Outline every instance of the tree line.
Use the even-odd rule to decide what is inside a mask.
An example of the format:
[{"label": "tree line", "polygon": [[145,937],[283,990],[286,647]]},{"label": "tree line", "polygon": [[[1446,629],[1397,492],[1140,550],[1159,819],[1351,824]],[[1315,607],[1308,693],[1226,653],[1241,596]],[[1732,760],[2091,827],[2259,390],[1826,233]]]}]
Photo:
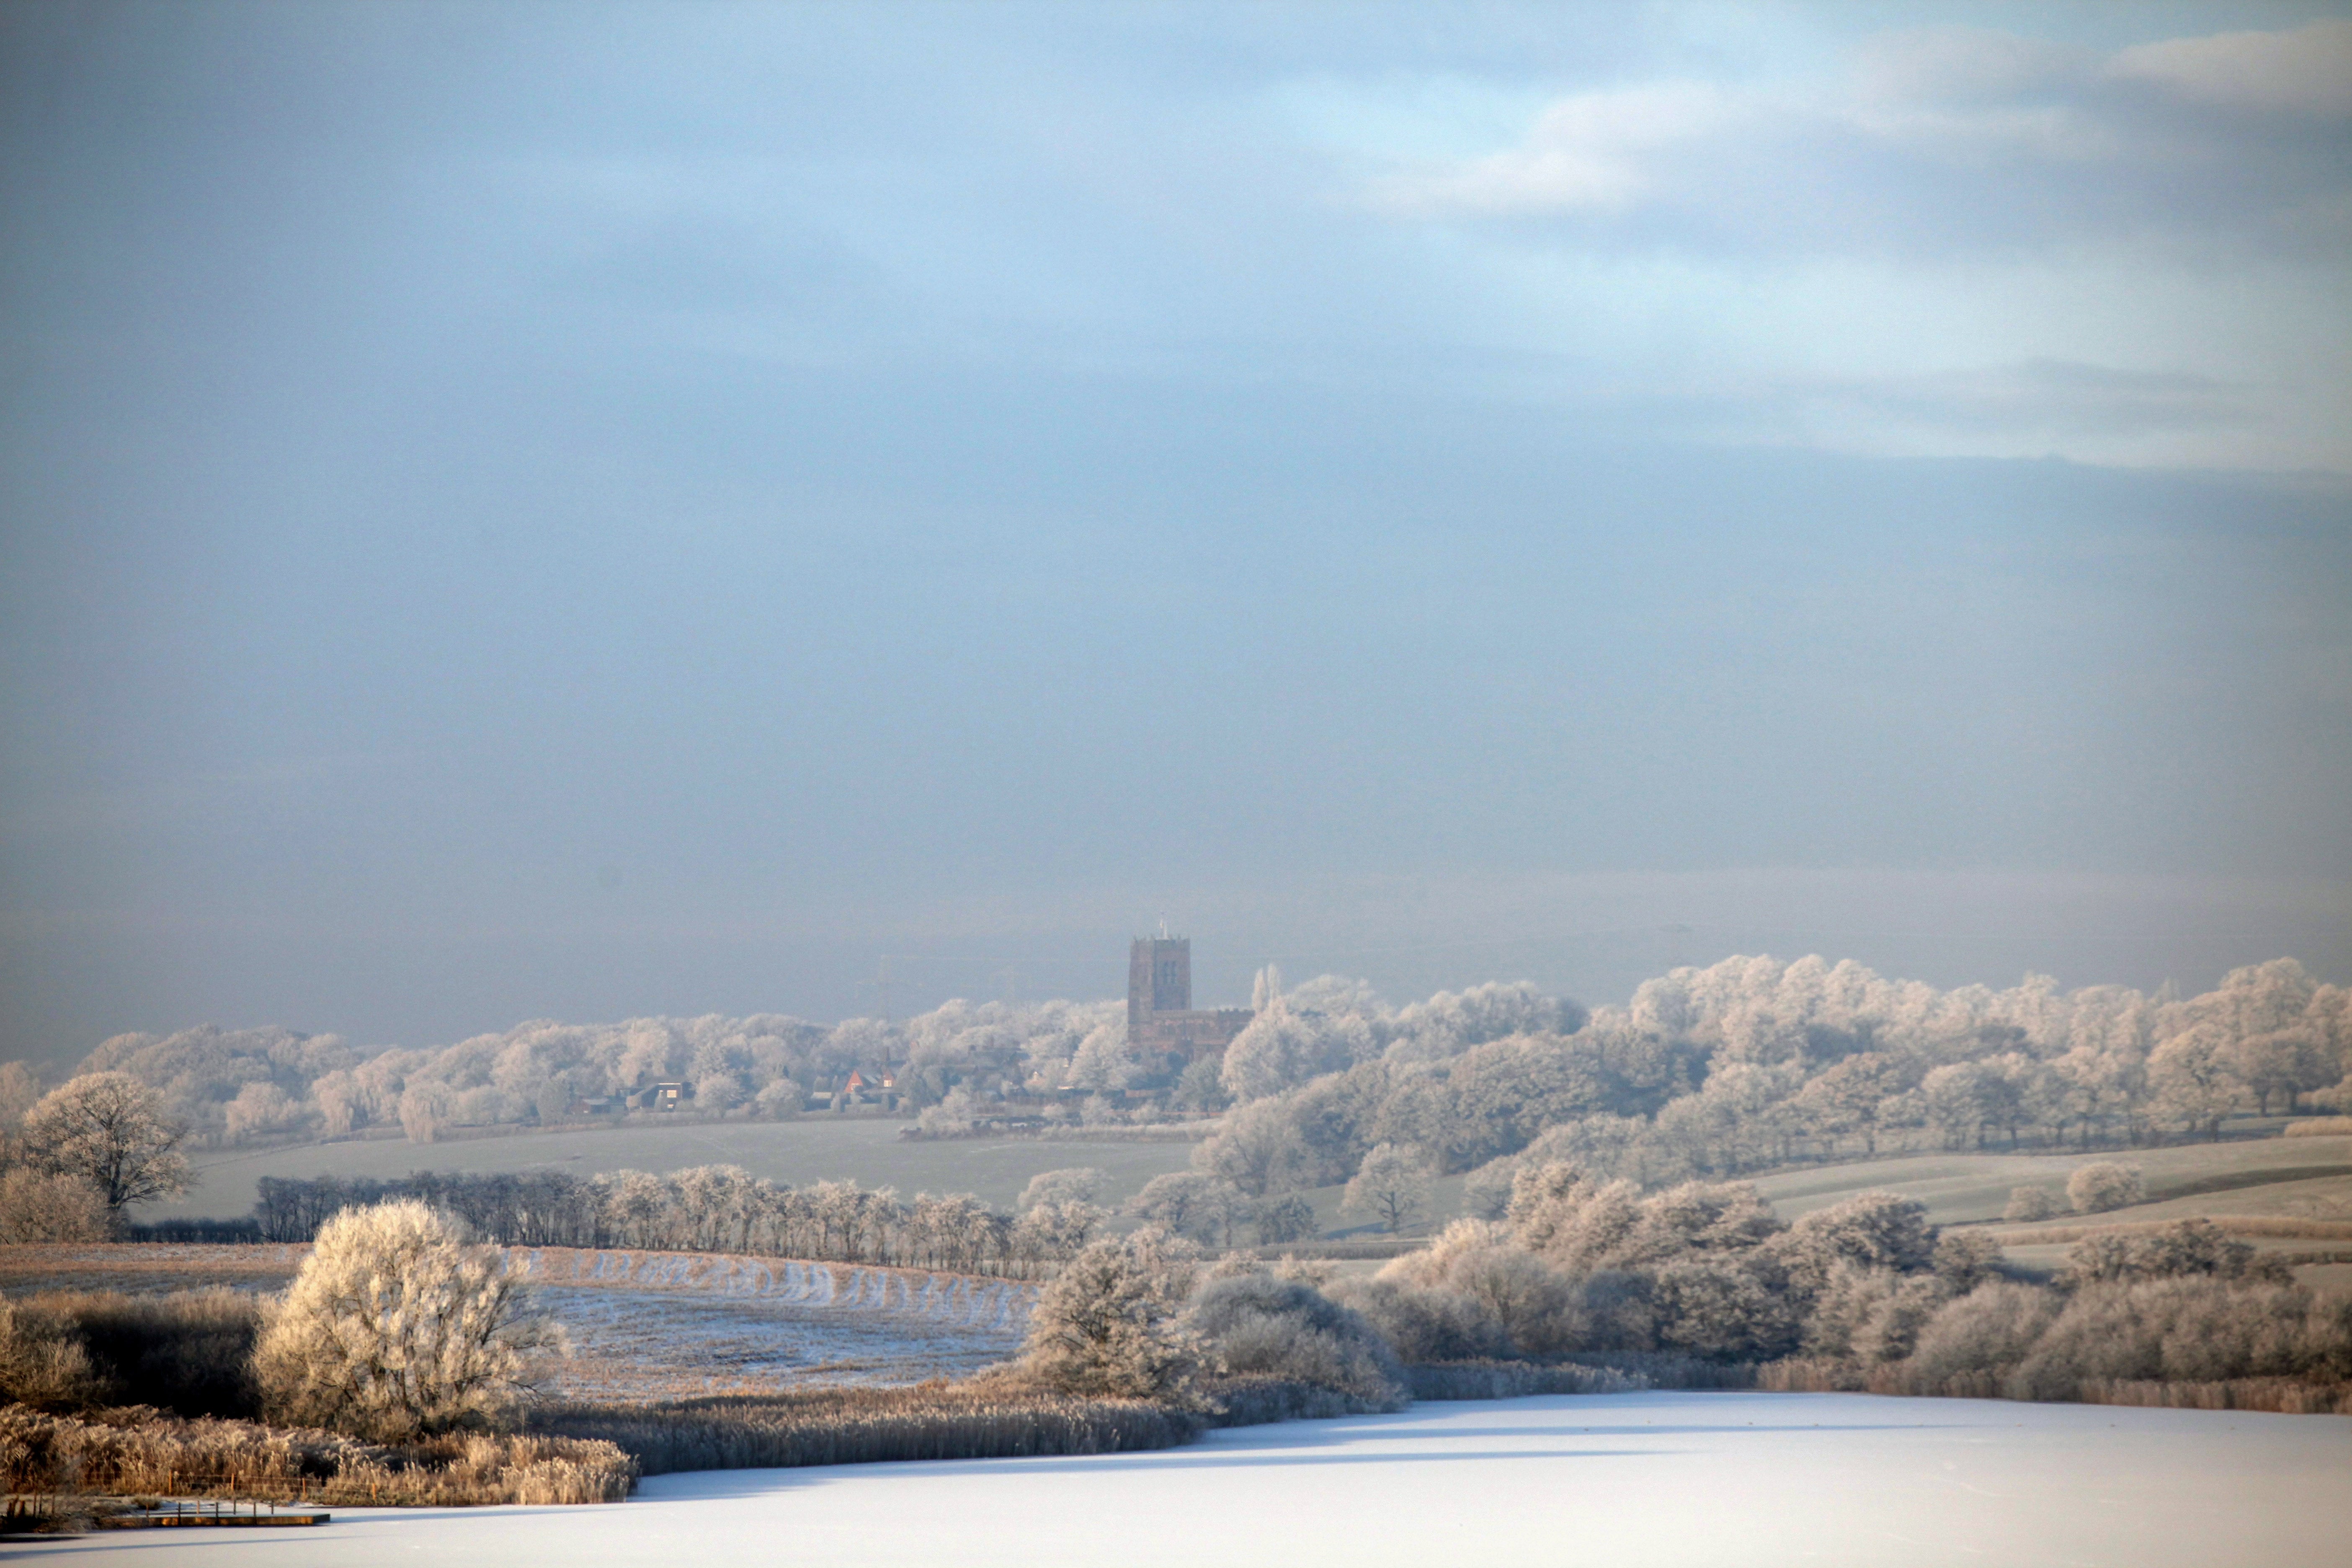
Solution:
[{"label": "tree line", "polygon": [[1083,1248],[1110,1213],[1083,1197],[1048,1195],[1008,1215],[970,1194],[898,1195],[894,1191],[829,1180],[800,1188],[758,1177],[734,1165],[706,1165],[660,1174],[627,1170],[585,1176],[559,1172],[511,1173],[418,1173],[398,1179],[261,1177],[254,1215],[261,1240],[309,1242],[339,1213],[410,1200],[460,1219],[476,1237],[503,1245],[731,1253],[1028,1278],[1048,1273]]},{"label": "tree line", "polygon": [[1520,1168],[1559,1160],[1654,1187],[1818,1159],[1910,1150],[2137,1145],[2163,1136],[2214,1137],[2231,1114],[2352,1105],[2352,991],[2318,983],[2290,959],[2233,971],[2217,989],[2188,999],[2105,985],[2066,993],[2041,976],[2002,992],[1885,980],[1855,963],[1738,958],[1645,982],[1626,1007],[1602,1007],[1570,1027],[1530,1026],[1543,999],[1529,987],[1491,987],[1454,999],[1448,1029],[1381,1008],[1364,994],[1322,981],[1276,1002],[1231,1047],[1223,1077],[1240,1101],[1198,1153],[1198,1166],[1255,1196],[1349,1181],[1375,1146],[1407,1150],[1435,1173],[1469,1173],[1473,1206],[1496,1218]]}]

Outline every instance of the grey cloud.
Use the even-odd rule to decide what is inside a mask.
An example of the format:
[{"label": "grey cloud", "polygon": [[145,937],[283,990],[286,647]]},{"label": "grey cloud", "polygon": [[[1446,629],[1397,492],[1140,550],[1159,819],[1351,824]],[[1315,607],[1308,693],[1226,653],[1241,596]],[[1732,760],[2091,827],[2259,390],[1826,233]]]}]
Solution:
[{"label": "grey cloud", "polygon": [[1794,88],[1739,87],[1664,79],[1569,95],[1546,110],[1518,145],[1460,163],[1398,172],[1372,189],[1375,205],[1402,216],[1551,223],[1589,244],[1935,257],[2148,241],[2315,256],[2337,254],[2352,237],[2352,132],[2323,68],[2271,69],[2287,58],[2333,58],[2352,25],[2332,23],[2295,34],[2180,42],[2101,57],[2081,48],[1955,29],[1896,35],[1864,46],[1848,79]]}]

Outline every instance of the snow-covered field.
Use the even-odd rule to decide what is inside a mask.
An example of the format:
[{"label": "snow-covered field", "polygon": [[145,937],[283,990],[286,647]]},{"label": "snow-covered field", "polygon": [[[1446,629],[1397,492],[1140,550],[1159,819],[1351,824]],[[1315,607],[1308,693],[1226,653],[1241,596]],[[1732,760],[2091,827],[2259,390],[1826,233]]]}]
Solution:
[{"label": "snow-covered field", "polygon": [[554,1380],[553,1393],[587,1399],[646,1399],[800,1384],[909,1384],[938,1376],[962,1376],[1010,1356],[1018,1349],[1037,1289],[1033,1285],[957,1274],[731,1256],[549,1247],[510,1249],[515,1261],[541,1289],[541,1300],[568,1331],[575,1351]]},{"label": "snow-covered field", "polygon": [[2352,1422],[2337,1418],[1839,1395],[1663,1393],[1422,1405],[1403,1414],[1231,1430],[1192,1448],[1135,1455],[687,1474],[651,1479],[633,1501],[611,1508],[346,1512],[324,1529],[274,1535],[107,1536],[27,1545],[26,1557],[68,1556],[80,1564],[247,1563],[331,1568],[407,1560],[463,1566],[554,1561],[671,1568],[678,1561],[1038,1568],[1115,1563],[1124,1568],[1253,1564],[1495,1568],[1636,1568],[1655,1564],[2116,1565],[2122,1568],[2340,1568],[2352,1555]]}]

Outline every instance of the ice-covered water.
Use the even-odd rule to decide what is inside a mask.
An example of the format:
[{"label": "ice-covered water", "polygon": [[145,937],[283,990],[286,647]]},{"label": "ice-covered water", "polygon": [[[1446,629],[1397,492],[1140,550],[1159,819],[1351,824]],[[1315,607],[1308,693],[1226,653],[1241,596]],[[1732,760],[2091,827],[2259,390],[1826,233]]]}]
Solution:
[{"label": "ice-covered water", "polygon": [[1334,1564],[1348,1568],[1646,1568],[1650,1565],[2084,1565],[2157,1568],[2338,1568],[2352,1557],[2352,1422],[2340,1418],[1860,1396],[1662,1393],[1421,1405],[1398,1415],[1222,1431],[1193,1448],[1133,1455],[685,1474],[655,1478],[617,1508],[347,1512],[323,1530],[283,1537],[101,1537],[29,1547],[97,1567],[178,1557],[220,1563],[358,1565],[405,1560],[464,1566],[555,1561],[671,1568],[680,1561],[1009,1568],[1155,1568]]}]

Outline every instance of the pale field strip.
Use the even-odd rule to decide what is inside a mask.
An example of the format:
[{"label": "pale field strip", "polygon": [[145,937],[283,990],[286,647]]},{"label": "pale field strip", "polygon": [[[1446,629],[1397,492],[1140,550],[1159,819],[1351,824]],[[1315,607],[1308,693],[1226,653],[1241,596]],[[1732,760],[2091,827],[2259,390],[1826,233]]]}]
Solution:
[{"label": "pale field strip", "polygon": [[730,1298],[753,1298],[807,1306],[908,1314],[948,1324],[1020,1334],[1036,1299],[1037,1286],[994,1278],[871,1265],[855,1265],[739,1255],[558,1247],[509,1247],[509,1260],[523,1278],[544,1287],[693,1290]]},{"label": "pale field strip", "polygon": [[758,1391],[813,1384],[900,1384],[971,1374],[1016,1352],[1038,1291],[1032,1284],[955,1273],[727,1254],[686,1254],[614,1248],[518,1247],[508,1251],[519,1272],[544,1290],[542,1300],[571,1337],[574,1352],[554,1377],[551,1392],[571,1398],[630,1401]]}]

